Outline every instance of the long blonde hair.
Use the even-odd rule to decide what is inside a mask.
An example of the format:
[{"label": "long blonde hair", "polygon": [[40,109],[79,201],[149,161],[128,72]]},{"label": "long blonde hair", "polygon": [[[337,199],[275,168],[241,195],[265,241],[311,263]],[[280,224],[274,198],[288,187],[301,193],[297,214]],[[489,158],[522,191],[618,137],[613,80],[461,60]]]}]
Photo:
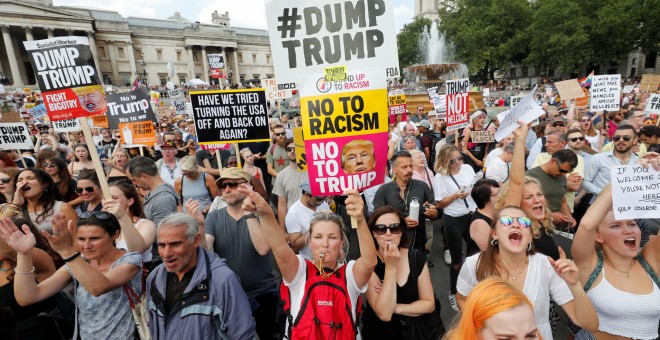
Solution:
[{"label": "long blonde hair", "polygon": [[[541,234],[540,233],[540,226],[544,226],[547,234],[551,234],[555,228],[552,222],[552,216],[548,207],[547,201],[546,199],[545,205],[545,209],[544,218],[541,220],[534,220],[533,216],[529,216],[532,220],[532,231],[534,238],[539,238]],[[495,204],[495,209],[500,210],[505,206],[511,182],[507,181],[501,188],[500,193]],[[531,183],[537,185],[542,191],[542,186],[540,182],[535,178],[529,176],[525,176],[523,187],[524,186]]]},{"label": "long blonde hair", "polygon": [[435,172],[444,175],[449,175],[449,167],[452,156],[455,152],[461,152],[455,145],[451,144],[445,144],[441,149],[436,159],[435,166]]}]

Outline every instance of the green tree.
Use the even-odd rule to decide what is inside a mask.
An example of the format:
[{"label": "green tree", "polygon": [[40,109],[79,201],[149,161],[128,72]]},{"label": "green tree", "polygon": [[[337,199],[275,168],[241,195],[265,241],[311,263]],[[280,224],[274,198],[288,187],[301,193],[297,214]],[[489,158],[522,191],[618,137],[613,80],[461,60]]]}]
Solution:
[{"label": "green tree", "polygon": [[454,0],[445,2],[445,7],[439,10],[440,20],[439,29],[455,46],[457,60],[467,65],[472,78],[476,80],[494,80],[494,73],[498,70],[506,68],[511,63],[518,63],[524,59],[527,49],[526,30],[531,23],[532,15],[532,9],[527,0]]},{"label": "green tree", "polygon": [[419,38],[422,32],[423,32],[433,23],[429,19],[421,17],[415,17],[411,23],[405,24],[402,30],[397,35],[399,65],[402,69],[404,68],[421,62],[421,53],[419,49]]}]

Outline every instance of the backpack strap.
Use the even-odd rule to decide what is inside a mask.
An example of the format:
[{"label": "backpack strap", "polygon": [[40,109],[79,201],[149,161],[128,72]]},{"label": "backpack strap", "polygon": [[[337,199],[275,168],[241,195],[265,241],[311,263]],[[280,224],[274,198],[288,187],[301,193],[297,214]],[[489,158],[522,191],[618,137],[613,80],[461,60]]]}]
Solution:
[{"label": "backpack strap", "polygon": [[638,260],[640,264],[655,283],[659,288],[660,286],[660,280],[656,274],[644,258],[641,253],[637,255],[637,260]]},{"label": "backpack strap", "polygon": [[602,270],[603,266],[603,263],[602,250],[598,249],[596,250],[597,258],[597,262],[595,267],[584,286],[584,289],[585,293],[589,290],[598,276]]}]

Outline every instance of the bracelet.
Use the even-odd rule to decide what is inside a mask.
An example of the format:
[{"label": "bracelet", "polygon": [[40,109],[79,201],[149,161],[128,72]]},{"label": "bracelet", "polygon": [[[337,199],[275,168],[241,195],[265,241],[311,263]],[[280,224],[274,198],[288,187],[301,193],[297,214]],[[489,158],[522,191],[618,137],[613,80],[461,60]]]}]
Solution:
[{"label": "bracelet", "polygon": [[30,271],[26,272],[21,272],[16,270],[16,268],[14,268],[14,273],[17,274],[30,274],[35,272],[35,268],[33,265],[32,268]]},{"label": "bracelet", "polygon": [[255,218],[259,217],[254,213],[251,213],[247,215],[244,215],[245,219]]},{"label": "bracelet", "polygon": [[66,263],[70,262],[81,255],[81,253],[80,252],[76,252],[75,254],[65,259],[62,260]]}]

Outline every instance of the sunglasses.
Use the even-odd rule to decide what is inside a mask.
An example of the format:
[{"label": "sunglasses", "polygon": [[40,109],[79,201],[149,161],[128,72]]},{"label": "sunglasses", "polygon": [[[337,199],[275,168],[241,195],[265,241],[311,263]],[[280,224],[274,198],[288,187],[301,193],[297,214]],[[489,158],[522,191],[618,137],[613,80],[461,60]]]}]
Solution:
[{"label": "sunglasses", "polygon": [[95,189],[92,187],[90,187],[80,188],[79,187],[75,189],[75,192],[79,194],[83,193],[83,191],[90,193],[94,192]]},{"label": "sunglasses", "polygon": [[511,226],[515,220],[519,226],[523,228],[527,228],[531,227],[532,223],[530,218],[526,217],[516,217],[508,216],[504,215],[506,216],[501,216],[499,220],[502,225],[507,226]]},{"label": "sunglasses", "polygon": [[589,122],[592,120],[590,119],[581,119],[580,122]]},{"label": "sunglasses", "polygon": [[0,182],[4,184],[7,184],[11,182],[11,178],[2,178],[1,180],[0,178]]},{"label": "sunglasses", "polygon": [[572,170],[566,170],[559,167],[559,169],[558,167],[560,173],[562,174],[566,174],[571,172],[574,170],[570,169]]},{"label": "sunglasses", "polygon": [[394,223],[389,225],[381,224],[376,224],[374,227],[373,232],[377,235],[384,235],[388,232],[386,231],[389,230],[391,234],[398,234],[402,233],[403,229],[402,225],[399,223]]},{"label": "sunglasses", "polygon": [[618,142],[622,139],[626,142],[628,142],[632,140],[632,137],[627,135],[623,136],[620,136],[616,135],[618,136],[613,136],[613,138],[612,138],[614,142]]},{"label": "sunglasses", "polygon": [[275,136],[285,136],[286,133],[285,132],[281,132],[279,133],[275,133]]},{"label": "sunglasses", "polygon": [[50,168],[53,167],[57,167],[57,164],[53,163],[44,163],[44,167]]},{"label": "sunglasses", "polygon": [[286,147],[286,151],[289,152],[291,152],[295,150],[295,148],[293,147]]},{"label": "sunglasses", "polygon": [[113,215],[111,213],[104,211],[85,211],[87,212],[83,212],[80,216],[81,219],[85,219],[93,217],[103,220],[111,219]]},{"label": "sunglasses", "polygon": [[585,137],[574,137],[576,138],[572,138],[568,139],[572,142],[583,141],[585,140]]},{"label": "sunglasses", "polygon": [[463,161],[462,157],[457,157],[459,158],[451,159],[449,163],[453,165],[454,164],[458,162],[462,162]]},{"label": "sunglasses", "polygon": [[560,127],[567,126],[563,123],[559,122],[555,123],[554,124],[553,122],[552,127]]},{"label": "sunglasses", "polygon": [[240,184],[248,183],[246,182],[223,182],[225,183],[221,183],[217,186],[222,190],[224,190],[228,187],[233,190],[237,189]]}]

